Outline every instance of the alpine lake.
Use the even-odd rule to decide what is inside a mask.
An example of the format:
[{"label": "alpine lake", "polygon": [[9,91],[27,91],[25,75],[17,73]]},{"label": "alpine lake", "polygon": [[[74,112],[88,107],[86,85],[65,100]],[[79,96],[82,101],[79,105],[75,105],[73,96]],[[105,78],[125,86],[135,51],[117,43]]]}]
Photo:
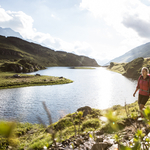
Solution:
[{"label": "alpine lake", "polygon": [[70,67],[48,67],[47,69],[34,72],[28,74],[36,74],[52,76],[62,77],[73,80],[73,83],[57,85],[37,86],[24,87],[20,88],[6,89],[0,89],[0,119],[10,119],[16,120],[22,122],[39,123],[38,117],[41,117],[44,122],[48,123],[47,115],[43,107],[42,102],[44,101],[50,111],[52,117],[52,121],[55,122],[59,120],[59,119],[67,114],[75,112],[78,108],[86,106],[90,106],[91,108],[104,109],[109,108],[115,105],[125,105],[125,101],[128,104],[135,102],[138,98],[138,93],[135,98],[133,95],[137,84],[137,80],[133,80],[125,77],[118,73],[110,71],[103,67],[85,68],[86,69],[76,68],[74,69]]}]

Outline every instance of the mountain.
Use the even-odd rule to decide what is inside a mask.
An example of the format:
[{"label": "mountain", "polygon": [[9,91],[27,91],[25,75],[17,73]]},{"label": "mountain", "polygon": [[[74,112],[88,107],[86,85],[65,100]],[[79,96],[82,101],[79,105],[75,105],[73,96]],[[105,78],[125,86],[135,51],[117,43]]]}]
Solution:
[{"label": "mountain", "polygon": [[0,35],[4,36],[8,37],[6,36],[11,36],[20,38],[24,39],[23,38],[20,34],[19,32],[16,32],[10,28],[4,28],[0,27]]},{"label": "mountain", "polygon": [[[21,72],[21,68],[27,68],[25,72],[29,72],[34,71],[34,68],[38,68],[52,66],[99,66],[95,60],[85,56],[81,56],[70,53],[69,53],[62,51],[55,51],[49,48],[41,46],[41,45],[26,41],[16,37],[8,37],[0,36],[0,63],[3,63],[7,61],[12,64],[11,65],[7,63],[3,64],[2,68],[3,67],[4,68],[9,72],[11,67],[12,68],[17,68],[17,72]],[[9,69],[6,69],[6,68],[10,68]]]},{"label": "mountain", "polygon": [[109,65],[110,62],[116,62],[118,63],[129,62],[139,57],[141,57],[145,58],[150,57],[150,42],[145,44],[144,44],[133,49],[129,51],[123,55],[114,59],[110,61],[106,64],[104,65]]}]

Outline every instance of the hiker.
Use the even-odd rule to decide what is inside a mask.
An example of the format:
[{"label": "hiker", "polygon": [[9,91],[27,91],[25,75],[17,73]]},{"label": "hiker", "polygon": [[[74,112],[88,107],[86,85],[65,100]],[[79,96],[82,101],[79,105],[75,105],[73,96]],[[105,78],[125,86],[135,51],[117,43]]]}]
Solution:
[{"label": "hiker", "polygon": [[150,80],[149,71],[147,67],[143,67],[141,70],[141,74],[138,80],[137,86],[135,91],[133,95],[135,97],[136,92],[139,90],[138,101],[139,108],[141,112],[141,116],[143,119],[143,115],[142,111],[145,105],[149,98],[150,81],[148,80]]}]

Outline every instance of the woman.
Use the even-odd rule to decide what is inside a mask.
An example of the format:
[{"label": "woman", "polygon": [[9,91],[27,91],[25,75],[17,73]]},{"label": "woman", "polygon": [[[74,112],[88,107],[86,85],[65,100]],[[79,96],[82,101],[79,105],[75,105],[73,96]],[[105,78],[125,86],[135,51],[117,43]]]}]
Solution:
[{"label": "woman", "polygon": [[133,95],[135,97],[136,92],[139,90],[138,102],[139,108],[141,112],[141,116],[143,119],[143,115],[142,111],[145,105],[149,98],[149,93],[150,83],[149,79],[150,81],[150,77],[148,76],[149,72],[148,68],[144,67],[143,67],[141,71],[141,74],[143,74],[139,77],[136,89]]}]

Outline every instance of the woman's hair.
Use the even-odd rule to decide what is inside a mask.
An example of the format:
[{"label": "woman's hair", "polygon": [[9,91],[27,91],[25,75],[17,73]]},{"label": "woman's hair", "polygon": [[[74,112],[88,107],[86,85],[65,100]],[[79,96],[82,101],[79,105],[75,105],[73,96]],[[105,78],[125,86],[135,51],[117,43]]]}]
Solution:
[{"label": "woman's hair", "polygon": [[149,74],[149,69],[147,67],[143,67],[141,70],[141,74],[142,74],[142,70],[144,70],[148,73],[146,74]]}]

